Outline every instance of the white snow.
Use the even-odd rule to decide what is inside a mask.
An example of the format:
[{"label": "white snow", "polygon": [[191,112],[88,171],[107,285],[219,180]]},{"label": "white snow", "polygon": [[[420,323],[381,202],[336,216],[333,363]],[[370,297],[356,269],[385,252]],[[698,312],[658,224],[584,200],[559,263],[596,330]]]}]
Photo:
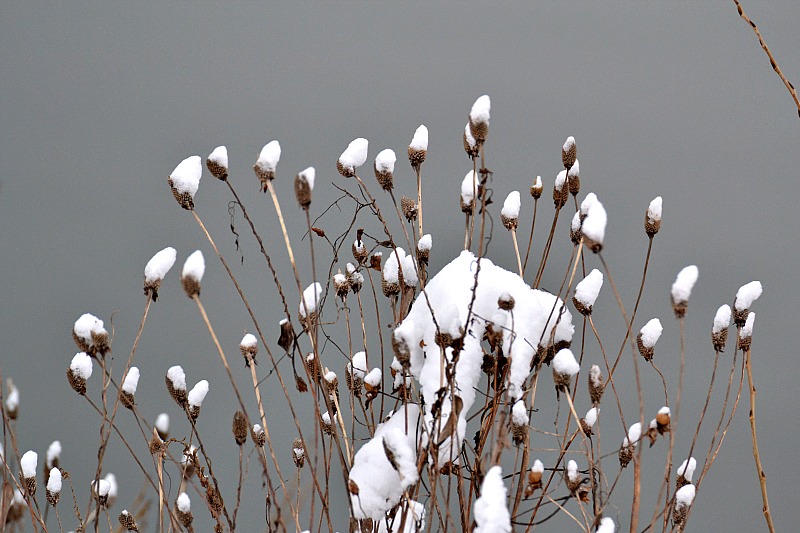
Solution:
[{"label": "white snow", "polygon": [[579,372],[580,367],[571,350],[567,348],[565,348],[558,351],[552,361],[552,365],[553,371],[559,374],[569,376],[573,376]]},{"label": "white snow", "polygon": [[567,174],[566,170],[561,170],[557,175],[554,181],[554,187],[556,191],[561,191],[567,179]]},{"label": "white snow", "polygon": [[529,421],[526,405],[524,400],[519,400],[514,403],[512,410],[512,423],[517,426],[524,426],[528,425]]},{"label": "white snow", "polygon": [[363,379],[367,372],[368,368],[366,358],[366,353],[363,351],[355,353],[352,357],[352,365],[348,364],[349,369],[353,375],[361,379]]},{"label": "white snow", "polygon": [[465,127],[465,136],[467,144],[469,145],[470,149],[474,150],[477,144],[477,142],[471,132],[470,126],[468,122]]},{"label": "white snow", "polygon": [[396,155],[394,151],[390,149],[385,149],[378,153],[375,159],[375,168],[378,172],[387,173],[393,173],[396,160]]},{"label": "white snow", "polygon": [[393,455],[393,458],[397,466],[397,471],[400,475],[401,486],[403,490],[416,483],[419,477],[416,462],[416,454],[413,441],[409,442],[409,437],[401,427],[393,427],[384,433],[383,438],[384,444]]},{"label": "white snow", "polygon": [[648,207],[646,215],[649,223],[653,224],[662,220],[662,197],[660,196],[653,199],[650,203]]},{"label": "white snow", "polygon": [[191,506],[190,499],[185,491],[179,494],[176,503],[176,505],[179,511],[185,514],[191,513]]},{"label": "white snow", "polygon": [[315,167],[311,166],[305,169],[298,174],[298,177],[306,182],[311,190],[315,189],[314,188],[315,178]]},{"label": "white snow", "polygon": [[78,352],[73,358],[70,364],[70,370],[74,376],[87,380],[91,377],[93,367],[91,357],[84,352]]},{"label": "white snow", "polygon": [[382,372],[380,368],[373,368],[363,379],[364,383],[372,387],[377,387],[381,382],[382,376]]},{"label": "white snow", "polygon": [[596,243],[602,246],[604,238],[607,221],[607,216],[606,211],[603,206],[599,201],[595,201],[589,208],[587,216],[583,222],[582,229],[583,235]]},{"label": "white snow", "polygon": [[415,150],[421,150],[426,151],[428,147],[428,128],[424,125],[420,125],[416,130],[411,142],[408,148]]},{"label": "white snow", "polygon": [[[404,249],[400,247],[396,247],[396,252],[391,252],[384,264],[383,271],[383,278],[388,283],[398,283],[400,270],[402,263],[406,256]],[[398,258],[400,262],[398,264]]]},{"label": "white snow", "polygon": [[432,246],[432,238],[431,234],[425,234],[419,239],[417,247],[418,250],[426,251],[430,251]]},{"label": "white snow", "polygon": [[649,321],[642,327],[640,331],[642,343],[645,348],[653,348],[659,339],[663,331],[663,328],[659,319],[655,318]]},{"label": "white snow", "polygon": [[579,161],[576,159],[573,165],[568,172],[568,176],[570,180],[574,178],[579,178],[580,174],[579,165]]},{"label": "white snow", "polygon": [[140,376],[140,372],[137,366],[132,366],[128,371],[124,379],[121,387],[122,391],[131,395],[135,395],[137,389]]},{"label": "white snow", "polygon": [[201,157],[194,155],[183,160],[173,171],[170,175],[173,187],[181,194],[187,193],[193,198],[199,187],[199,183],[202,175],[202,168]]},{"label": "white snow", "polygon": [[715,334],[721,333],[723,330],[727,329],[730,323],[732,311],[729,305],[725,304],[720,306],[715,315],[713,324],[712,331]]},{"label": "white snow", "polygon": [[476,172],[470,170],[465,176],[461,184],[461,196],[462,202],[466,205],[471,205],[475,199],[475,195],[479,182]]},{"label": "white snow", "polygon": [[145,283],[154,283],[162,281],[174,264],[176,260],[176,250],[171,247],[167,247],[155,254],[147,263],[144,272]]},{"label": "white snow", "polygon": [[402,261],[402,266],[403,280],[405,285],[411,287],[415,287],[418,282],[418,277],[416,271],[416,264],[413,255],[406,255]]},{"label": "white snow", "polygon": [[[416,464],[416,439],[419,408],[416,404],[408,404],[406,409],[402,409],[392,415],[388,420],[377,427],[373,438],[361,447],[354,457],[353,466],[349,474],[350,481],[358,486],[358,495],[351,494],[353,512],[356,519],[371,518],[379,520],[400,501],[404,488],[416,482],[408,466]],[[387,457],[384,447],[384,438],[389,434],[389,445],[400,453],[400,462],[405,464],[400,472],[396,471]]]},{"label": "white snow", "polygon": [[484,124],[488,125],[490,120],[490,115],[491,103],[489,95],[483,95],[476,100],[471,108],[470,117],[471,122],[475,124]]},{"label": "white snow", "polygon": [[584,418],[586,425],[590,428],[592,428],[596,422],[599,412],[598,408],[593,407],[587,412]]},{"label": "white snow", "polygon": [[569,460],[567,466],[567,477],[569,481],[575,483],[579,481],[580,475],[576,461],[572,460]]},{"label": "white snow", "polygon": [[61,492],[62,486],[62,476],[61,471],[57,468],[54,467],[50,469],[49,476],[46,487],[47,491],[52,494],[57,494]]},{"label": "white snow", "polygon": [[671,411],[669,407],[665,406],[658,410],[658,414],[662,414],[669,415],[671,414]]},{"label": "white snow", "polygon": [[163,434],[169,434],[169,415],[166,413],[162,413],[157,416],[155,423],[155,427],[157,431]]},{"label": "white snow", "polygon": [[261,151],[257,160],[256,164],[262,172],[275,172],[278,163],[281,155],[281,149],[280,144],[277,140],[273,140],[264,146]]},{"label": "white snow", "polygon": [[217,146],[211,153],[208,157],[208,161],[216,164],[223,168],[228,169],[228,154],[226,146]]},{"label": "white snow", "polygon": [[46,453],[46,460],[45,465],[49,468],[53,466],[54,462],[59,459],[62,452],[62,446],[60,441],[54,440],[48,447]]},{"label": "white snow", "polygon": [[92,489],[95,494],[100,497],[107,497],[111,488],[110,483],[105,479],[101,479],[96,481],[92,481],[91,484]]},{"label": "white snow", "polygon": [[533,465],[530,470],[535,473],[539,473],[540,474],[544,472],[544,467],[542,461],[538,459],[536,459],[533,464]]},{"label": "white snow", "polygon": [[575,139],[573,136],[569,136],[566,140],[562,147],[563,152],[568,152],[575,147]]},{"label": "white snow", "polygon": [[109,488],[108,493],[109,500],[113,500],[117,496],[118,492],[118,485],[116,477],[113,473],[108,473],[103,479],[109,484]]},{"label": "white snow", "polygon": [[589,210],[593,204],[597,203],[598,199],[595,193],[591,192],[587,194],[587,195],[581,203],[580,208],[581,217],[584,218],[588,215]]},{"label": "white snow", "polygon": [[[408,505],[407,510],[404,505],[397,512],[392,520],[381,519],[378,523],[378,533],[400,533],[400,526],[403,521],[403,517],[405,514],[405,524],[401,533],[414,533],[425,531],[425,516],[426,512],[423,504],[413,500],[407,500]],[[387,520],[389,525],[387,528]]]},{"label": "white snow", "polygon": [[684,460],[676,472],[678,476],[683,476],[687,481],[691,482],[694,472],[696,468],[696,461],[694,457],[690,457],[688,460]]},{"label": "white snow", "polygon": [[570,226],[570,234],[577,233],[580,228],[582,223],[581,218],[580,211],[576,211],[571,221]]},{"label": "white snow", "polygon": [[92,339],[92,332],[96,335],[106,333],[103,321],[89,313],[85,313],[75,322],[73,330],[76,336],[83,340],[87,345],[91,346],[93,342]]},{"label": "white snow", "polygon": [[367,139],[361,138],[357,138],[351,142],[339,158],[339,163],[346,169],[352,171],[363,165],[367,158],[368,150],[368,143]]},{"label": "white snow", "polygon": [[20,467],[24,478],[36,478],[36,473],[38,458],[38,454],[34,451],[30,450],[25,452],[20,459]]},{"label": "white snow", "polygon": [[600,520],[600,523],[596,529],[596,533],[615,533],[616,529],[615,523],[611,517],[605,517]]},{"label": "white snow", "polygon": [[598,269],[594,269],[575,287],[575,296],[576,300],[586,307],[592,307],[596,300],[602,287],[604,278],[602,273]]},{"label": "white snow", "polygon": [[602,374],[599,366],[595,364],[590,367],[589,376],[590,381],[594,387],[600,387],[602,384]]},{"label": "white snow", "polygon": [[256,337],[252,334],[249,333],[244,335],[240,343],[240,346],[246,348],[252,348],[257,345],[257,341]]},{"label": "white snow", "polygon": [[515,190],[508,194],[505,200],[501,211],[501,215],[507,218],[513,219],[517,219],[519,215],[521,203],[519,191]]},{"label": "white snow", "polygon": [[672,299],[674,303],[683,303],[688,302],[692,289],[698,278],[698,269],[696,265],[689,265],[681,270],[678,274],[675,281],[672,286],[671,293]]},{"label": "white snow", "polygon": [[511,518],[506,503],[507,489],[503,482],[501,466],[493,466],[486,474],[481,487],[481,496],[476,501],[474,507],[475,520],[477,525],[472,533],[511,533]]},{"label": "white snow", "polygon": [[200,250],[195,250],[186,260],[183,267],[181,277],[193,279],[199,283],[202,279],[205,269],[205,263],[203,255]]},{"label": "white snow", "polygon": [[193,407],[200,407],[206,396],[209,390],[209,384],[207,380],[201,380],[189,391],[188,396],[188,404]]},{"label": "white snow", "polygon": [[753,281],[739,288],[736,295],[734,306],[736,310],[741,312],[750,308],[753,302],[759,298],[762,293],[762,284],[758,281]]},{"label": "white snow", "polygon": [[692,484],[687,484],[682,487],[676,491],[675,496],[676,505],[676,509],[679,509],[690,506],[692,503],[696,493],[696,487]]},{"label": "white snow", "polygon": [[7,411],[14,412],[18,409],[20,400],[18,387],[14,386],[9,379],[8,394],[5,400],[5,406]]},{"label": "white snow", "polygon": [[[257,436],[259,436],[263,434],[265,435],[265,431],[260,424],[254,424],[252,429],[252,433]],[[330,420],[327,421],[330,422]]]},{"label": "white snow", "polygon": [[641,423],[637,422],[630,426],[628,432],[627,439],[630,444],[636,445],[638,442],[641,436],[642,427]]},{"label": "white snow", "polygon": [[322,293],[322,287],[319,282],[315,282],[306,288],[303,293],[303,298],[299,306],[299,315],[304,318],[309,314],[316,312],[318,303],[319,303]]},{"label": "white snow", "polygon": [[747,339],[752,337],[753,325],[754,327],[755,314],[754,312],[750,312],[747,317],[744,325],[741,329],[740,336],[741,339]]},{"label": "white snow", "polygon": [[541,190],[543,187],[542,179],[540,175],[537,175],[533,182],[532,186],[533,188]]},{"label": "white snow", "polygon": [[169,368],[166,377],[171,381],[172,385],[175,390],[186,390],[186,379],[184,371],[181,366],[177,365]]},{"label": "white snow", "polygon": [[337,380],[337,374],[333,371],[329,371],[324,375],[324,379],[330,384]]}]

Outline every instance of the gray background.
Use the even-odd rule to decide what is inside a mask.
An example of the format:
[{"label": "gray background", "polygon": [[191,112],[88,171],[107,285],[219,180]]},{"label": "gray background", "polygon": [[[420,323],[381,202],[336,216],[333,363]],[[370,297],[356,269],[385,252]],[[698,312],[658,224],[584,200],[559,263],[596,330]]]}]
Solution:
[{"label": "gray background", "polygon": [[[701,276],[690,301],[684,420],[694,425],[707,385],[713,354],[708,337],[714,311],[748,281],[759,278],[766,289],[756,305],[754,352],[761,448],[776,525],[787,532],[799,519],[796,440],[800,435],[796,247],[800,121],[789,95],[731,2],[684,3],[400,4],[333,3],[208,5],[3,2],[0,17],[0,370],[21,388],[20,447],[43,451],[57,437],[64,445],[62,464],[75,475],[81,493],[94,469],[98,422],[67,384],[63,374],[75,349],[69,334],[73,321],[86,311],[114,321],[117,365],[129,351],[142,311],[141,277],[145,262],[168,244],[178,249],[179,259],[150,315],[136,360],[143,372],[137,399],[151,421],[160,410],[172,413],[176,434],[187,430],[162,385],[166,367],[182,363],[191,383],[206,377],[212,384],[200,423],[224,468],[235,469],[235,448],[228,434],[234,396],[195,308],[182,294],[176,272],[191,250],[202,248],[208,263],[202,297],[242,384],[250,381],[235,354],[243,331],[252,329],[227,276],[189,214],[176,207],[164,178],[188,154],[207,155],[218,143],[229,146],[232,180],[254,215],[281,271],[289,273],[271,202],[259,194],[251,168],[261,146],[276,137],[284,147],[276,184],[309,280],[303,221],[295,207],[290,177],[310,164],[316,166],[315,215],[335,197],[335,160],[351,139],[362,135],[370,140],[370,159],[385,146],[398,152],[397,191],[412,195],[412,173],[403,156],[415,128],[423,122],[430,129],[430,151],[423,169],[426,185],[425,222],[434,239],[433,271],[460,251],[462,219],[457,207],[458,186],[469,166],[460,142],[470,104],[484,92],[492,96],[492,120],[487,155],[498,205],[513,188],[525,191],[536,173],[546,182],[537,252],[552,214],[549,191],[560,165],[559,148],[568,134],[577,138],[584,190],[596,192],[609,212],[606,253],[628,308],[635,298],[646,242],[641,226],[644,210],[654,195],[664,196],[664,226],[656,241],[649,282],[636,326],[657,315],[666,329],[655,356],[674,384],[678,330],[669,305],[669,288],[680,267],[697,263]],[[698,497],[692,520],[694,530],[764,531],[744,398],[723,449]],[[281,315],[275,291],[243,220],[237,219],[245,260],[241,267],[229,228],[227,189],[206,173],[195,200],[201,216],[240,276],[264,326],[273,335]],[[749,2],[745,4],[790,80],[800,81],[797,2]],[[287,459],[294,431],[281,409],[283,398],[272,379],[264,389],[278,448]],[[122,481],[119,510],[134,498],[141,479],[117,442],[107,464]],[[543,284],[555,290],[567,260],[566,218],[559,227],[560,247]],[[499,264],[514,269],[510,240],[499,225],[489,253]],[[609,290],[597,302],[608,332],[621,323]],[[259,524],[257,466],[252,464],[248,508],[240,513]],[[661,406],[660,381],[646,374],[648,414]],[[335,235],[346,221],[332,215],[319,224]],[[656,478],[662,466],[663,446],[648,453]],[[522,234],[527,235],[531,200],[523,193]],[[629,513],[625,504],[614,518],[626,529]],[[293,308],[297,299],[289,276],[283,280]],[[625,415],[637,416],[631,389]],[[121,414],[138,446],[129,413]]]}]

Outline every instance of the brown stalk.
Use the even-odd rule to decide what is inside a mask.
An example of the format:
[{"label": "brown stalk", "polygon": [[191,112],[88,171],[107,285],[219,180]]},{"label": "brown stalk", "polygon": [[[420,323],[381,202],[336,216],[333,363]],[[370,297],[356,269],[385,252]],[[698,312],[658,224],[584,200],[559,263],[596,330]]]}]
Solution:
[{"label": "brown stalk", "polygon": [[767,491],[766,480],[766,475],[763,469],[760,454],[757,437],[755,413],[755,409],[756,389],[753,380],[751,358],[751,350],[747,349],[744,353],[745,363],[750,393],[750,411],[749,415],[752,437],[752,445],[754,458],[756,465],[761,492],[763,505],[763,513],[770,532],[775,533],[775,529],[771,514]]}]

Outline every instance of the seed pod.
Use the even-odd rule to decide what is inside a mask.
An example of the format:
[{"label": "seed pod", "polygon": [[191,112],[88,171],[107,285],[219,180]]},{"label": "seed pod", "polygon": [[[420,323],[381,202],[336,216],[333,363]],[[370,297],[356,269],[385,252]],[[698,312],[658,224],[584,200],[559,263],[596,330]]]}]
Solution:
[{"label": "seed pod", "polygon": [[576,160],[577,151],[576,150],[576,145],[574,137],[569,136],[562,147],[562,163],[564,167],[568,170],[572,167]]},{"label": "seed pod", "polygon": [[297,468],[302,468],[304,464],[305,460],[305,447],[303,442],[300,438],[296,438],[293,442],[292,449],[292,457],[295,464]]},{"label": "seed pod", "polygon": [[266,432],[259,424],[255,424],[251,430],[251,437],[255,444],[259,447],[263,447],[266,442]]},{"label": "seed pod", "polygon": [[127,510],[123,510],[118,517],[120,523],[127,531],[138,532],[139,530],[134,518]]},{"label": "seed pod", "polygon": [[417,219],[418,209],[416,202],[412,199],[403,195],[401,198],[401,208],[402,212],[406,219],[410,222]]},{"label": "seed pod", "polygon": [[219,146],[213,150],[206,160],[207,167],[214,177],[222,181],[226,181],[228,176],[228,157],[227,148],[224,146]]},{"label": "seed pod", "polygon": [[394,151],[390,149],[385,149],[376,156],[374,163],[374,170],[376,178],[383,190],[387,191],[391,191],[393,187],[393,175],[394,165],[396,161],[396,157]]},{"label": "seed pod", "polygon": [[232,426],[232,432],[237,445],[242,446],[246,441],[248,430],[248,425],[245,413],[238,409],[234,414]]},{"label": "seed pod", "polygon": [[307,211],[312,201],[312,193],[314,185],[315,175],[315,171],[314,167],[309,167],[296,175],[294,183],[294,186],[296,198],[301,208]]},{"label": "seed pod", "polygon": [[428,129],[423,125],[419,125],[408,148],[408,156],[411,167],[418,171],[421,165],[424,161],[426,157],[428,144]]}]

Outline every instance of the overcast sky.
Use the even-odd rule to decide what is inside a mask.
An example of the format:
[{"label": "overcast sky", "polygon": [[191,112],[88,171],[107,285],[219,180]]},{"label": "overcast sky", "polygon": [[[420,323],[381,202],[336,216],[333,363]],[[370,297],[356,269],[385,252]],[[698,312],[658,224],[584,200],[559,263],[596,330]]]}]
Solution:
[{"label": "overcast sky", "polygon": [[[294,207],[291,177],[310,164],[318,169],[312,216],[318,216],[347,183],[335,172],[335,159],[355,136],[370,139],[370,158],[387,146],[402,156],[418,124],[430,129],[429,155],[423,169],[426,185],[425,225],[435,241],[431,270],[438,270],[460,251],[462,217],[457,205],[460,180],[470,167],[460,140],[470,106],[483,93],[492,97],[491,130],[487,153],[497,205],[514,188],[525,192],[537,173],[544,177],[546,201],[560,162],[559,148],[568,134],[577,137],[583,190],[596,192],[609,212],[606,253],[627,306],[633,305],[646,246],[641,219],[651,198],[662,195],[665,221],[656,242],[638,327],[652,317],[660,317],[666,330],[657,355],[675,378],[678,331],[668,300],[675,274],[688,263],[699,266],[700,278],[691,299],[687,329],[686,420],[695,421],[706,391],[713,353],[708,336],[715,310],[749,280],[762,280],[765,295],[757,302],[753,352],[761,449],[777,529],[788,531],[799,518],[797,442],[800,424],[797,216],[800,120],[790,96],[732,2],[628,3],[352,3],[44,3],[4,2],[0,10],[0,370],[21,390],[20,448],[43,451],[52,439],[64,442],[64,467],[75,472],[94,461],[98,420],[68,387],[64,373],[75,350],[70,333],[73,322],[86,311],[113,322],[117,365],[128,354],[143,310],[142,270],[149,257],[167,245],[178,249],[178,265],[195,249],[203,249],[208,265],[202,295],[223,344],[232,355],[250,322],[227,276],[189,213],[177,208],[164,179],[183,158],[228,145],[232,179],[257,221],[289,288],[293,287],[271,203],[260,192],[251,168],[263,144],[279,138],[283,149],[276,186],[310,280],[302,218]],[[228,447],[232,393],[204,328],[173,271],[148,319],[136,361],[142,369],[139,403],[151,421],[160,410],[178,414],[165,393],[162,375],[171,364],[183,364],[191,383],[205,377],[212,383],[203,422]],[[752,457],[745,397],[712,472],[703,485],[691,520],[694,530],[763,531],[760,496]],[[257,313],[275,334],[281,306],[245,223],[237,216],[244,265],[229,228],[228,191],[207,174],[196,197],[197,210],[247,288]],[[758,25],[786,76],[800,83],[800,3],[745,1],[744,8]],[[498,224],[489,255],[507,269],[515,264],[508,237]],[[117,442],[108,461],[123,479],[136,470]],[[402,157],[398,164],[398,192],[412,196],[412,172]],[[277,389],[267,387],[267,399],[278,423],[286,423]],[[319,224],[334,235],[349,221],[329,214]],[[544,287],[556,291],[562,272],[560,265],[545,277]],[[607,327],[619,320],[609,291],[605,305]],[[660,381],[654,381],[647,408],[658,409]],[[138,489],[138,477],[120,495],[130,502]],[[542,205],[544,226],[553,214],[549,200]],[[523,193],[525,229],[532,204]],[[625,507],[615,519],[627,529],[628,513]],[[566,221],[561,221],[561,250],[566,250]],[[295,435],[289,430],[277,437],[285,446]],[[245,369],[236,364],[236,375],[246,384]]]}]

